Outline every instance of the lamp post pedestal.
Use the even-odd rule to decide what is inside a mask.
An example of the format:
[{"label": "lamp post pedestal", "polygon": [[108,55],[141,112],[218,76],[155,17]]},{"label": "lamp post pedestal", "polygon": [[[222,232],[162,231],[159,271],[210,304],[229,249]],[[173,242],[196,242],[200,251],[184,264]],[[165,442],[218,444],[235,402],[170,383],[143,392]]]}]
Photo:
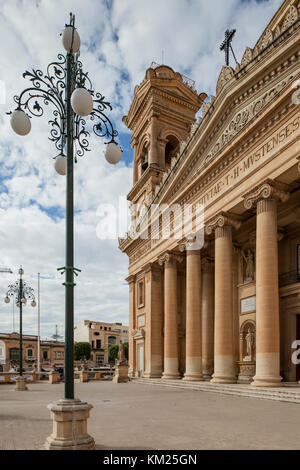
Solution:
[{"label": "lamp post pedestal", "polygon": [[47,450],[95,450],[95,440],[87,432],[87,423],[92,405],[77,399],[62,399],[55,403],[48,405],[48,408],[51,412],[53,420],[53,432],[46,440],[45,446]]},{"label": "lamp post pedestal", "polygon": [[16,385],[15,390],[18,391],[24,391],[28,390],[27,386],[26,385],[26,381],[25,377],[21,376],[18,376],[16,379]]}]

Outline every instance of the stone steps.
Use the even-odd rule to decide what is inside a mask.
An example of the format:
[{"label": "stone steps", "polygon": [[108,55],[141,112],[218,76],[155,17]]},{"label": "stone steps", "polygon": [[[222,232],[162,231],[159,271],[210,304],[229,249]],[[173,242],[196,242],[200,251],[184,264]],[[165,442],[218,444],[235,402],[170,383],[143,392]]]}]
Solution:
[{"label": "stone steps", "polygon": [[209,392],[244,397],[251,398],[266,399],[300,404],[300,384],[291,384],[276,388],[265,388],[267,387],[254,388],[247,384],[246,385],[234,384],[213,384],[206,382],[184,382],[181,380],[165,380],[157,379],[135,378],[132,382],[159,386],[176,388],[190,390]]}]

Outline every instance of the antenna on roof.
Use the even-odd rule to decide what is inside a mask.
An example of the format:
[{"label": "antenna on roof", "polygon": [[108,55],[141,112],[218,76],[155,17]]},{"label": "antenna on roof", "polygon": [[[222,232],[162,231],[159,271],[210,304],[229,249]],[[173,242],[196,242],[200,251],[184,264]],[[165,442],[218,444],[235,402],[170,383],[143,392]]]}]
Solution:
[{"label": "antenna on roof", "polygon": [[58,341],[61,337],[62,339],[62,336],[58,334],[58,325],[55,325],[55,334],[54,334],[50,337],[52,338],[56,341]]}]

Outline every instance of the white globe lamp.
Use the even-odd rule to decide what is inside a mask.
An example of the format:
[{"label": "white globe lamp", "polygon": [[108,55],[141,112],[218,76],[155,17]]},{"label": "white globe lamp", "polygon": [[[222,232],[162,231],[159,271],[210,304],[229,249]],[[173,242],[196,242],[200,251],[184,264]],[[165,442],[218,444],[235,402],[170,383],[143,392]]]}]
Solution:
[{"label": "white globe lamp", "polygon": [[62,37],[62,42],[64,47],[67,52],[71,52],[71,48],[72,49],[72,53],[76,53],[79,51],[80,47],[80,37],[76,29],[71,26],[66,26],[63,32]]},{"label": "white globe lamp", "polygon": [[108,143],[106,148],[105,155],[106,160],[111,164],[116,164],[120,162],[122,155],[122,151],[120,147],[115,141]]},{"label": "white globe lamp", "polygon": [[7,305],[10,301],[10,299],[7,295],[4,300],[6,304],[7,302]]},{"label": "white globe lamp", "polygon": [[20,109],[16,109],[16,110],[12,112],[10,122],[11,126],[15,133],[21,136],[25,136],[26,135],[30,132],[31,128],[31,121],[30,119],[25,112]]},{"label": "white globe lamp", "polygon": [[75,113],[81,116],[87,116],[92,112],[93,108],[93,99],[91,94],[87,89],[83,88],[76,88],[73,92],[71,98],[71,104],[73,109]]},{"label": "white globe lamp", "polygon": [[56,156],[54,165],[55,169],[58,174],[63,176],[66,175],[67,171],[67,157],[63,154],[62,153]]}]

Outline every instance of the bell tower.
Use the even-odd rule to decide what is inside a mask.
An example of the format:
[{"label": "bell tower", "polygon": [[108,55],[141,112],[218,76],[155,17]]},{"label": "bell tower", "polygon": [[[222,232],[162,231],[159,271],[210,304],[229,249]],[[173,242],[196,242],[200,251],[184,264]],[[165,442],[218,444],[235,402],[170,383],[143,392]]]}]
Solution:
[{"label": "bell tower", "polygon": [[147,185],[155,189],[155,185],[159,182],[163,174],[170,166],[172,157],[177,153],[181,141],[185,140],[189,134],[191,126],[195,120],[195,116],[206,97],[205,93],[198,94],[194,87],[194,82],[178,73],[168,66],[152,63],[151,67],[146,71],[145,77],[141,84],[135,87],[133,100],[127,116],[123,117],[123,122],[132,132],[131,144],[134,150],[133,175],[133,188],[128,197],[132,202],[136,202],[141,196],[141,189]]}]

